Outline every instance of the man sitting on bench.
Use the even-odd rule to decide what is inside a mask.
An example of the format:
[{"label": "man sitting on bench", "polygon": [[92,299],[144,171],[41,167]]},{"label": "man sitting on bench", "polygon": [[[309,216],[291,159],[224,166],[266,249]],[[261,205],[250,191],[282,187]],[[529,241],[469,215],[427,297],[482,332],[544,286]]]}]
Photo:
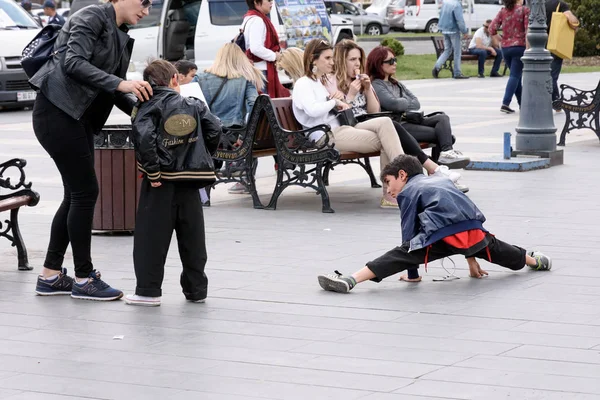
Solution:
[{"label": "man sitting on bench", "polygon": [[488,19],[475,33],[469,45],[468,52],[473,55],[478,56],[478,74],[479,78],[484,78],[484,65],[488,56],[495,56],[494,63],[489,77],[502,77],[498,72],[502,61],[502,52],[497,40],[491,36],[488,30],[492,20]]}]

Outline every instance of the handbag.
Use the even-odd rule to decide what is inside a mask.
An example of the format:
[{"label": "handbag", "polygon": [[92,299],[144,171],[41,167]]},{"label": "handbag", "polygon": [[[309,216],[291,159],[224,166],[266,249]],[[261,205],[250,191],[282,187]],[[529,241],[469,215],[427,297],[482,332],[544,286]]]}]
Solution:
[{"label": "handbag", "polygon": [[54,56],[66,50],[66,44],[59,49],[54,50],[54,46],[62,27],[62,26],[55,24],[50,24],[41,29],[41,30],[24,49],[22,52],[21,66],[29,78],[32,78],[42,66]]},{"label": "handbag", "polygon": [[560,3],[559,1],[556,11],[552,13],[550,30],[548,36],[547,49],[555,55],[563,59],[571,59],[573,54],[575,31],[569,24],[568,19],[564,13],[559,12]]},{"label": "handbag", "polygon": [[337,119],[341,126],[355,126],[358,122],[356,118],[353,113],[352,109],[347,109],[343,110],[335,110],[334,113]]},{"label": "handbag", "polygon": [[245,39],[244,35],[245,27],[248,22],[251,18],[247,18],[249,19],[244,23],[243,27],[239,29],[239,33],[231,40],[231,42],[236,44],[245,54],[246,50]]},{"label": "handbag", "polygon": [[404,113],[404,118],[405,122],[413,124],[419,125],[423,124],[424,120],[424,113],[421,111],[408,111]]}]

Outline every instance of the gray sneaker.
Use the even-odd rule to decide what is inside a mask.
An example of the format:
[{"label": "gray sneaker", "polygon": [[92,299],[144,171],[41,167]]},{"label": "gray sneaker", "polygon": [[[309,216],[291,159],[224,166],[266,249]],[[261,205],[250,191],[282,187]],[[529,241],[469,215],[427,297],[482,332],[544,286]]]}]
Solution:
[{"label": "gray sneaker", "polygon": [[551,270],[552,266],[552,262],[551,258],[538,251],[531,251],[528,255],[536,260],[537,263],[536,266],[530,266],[530,268],[535,270],[538,271],[547,270]]},{"label": "gray sneaker", "polygon": [[458,169],[465,168],[470,162],[470,158],[465,156],[458,150],[451,149],[447,151],[442,151],[438,160],[438,164],[445,165],[450,169]]},{"label": "gray sneaker", "polygon": [[318,281],[320,285],[324,290],[337,292],[340,293],[348,293],[356,284],[356,280],[352,277],[346,277],[336,270],[334,274],[320,275],[318,277]]}]

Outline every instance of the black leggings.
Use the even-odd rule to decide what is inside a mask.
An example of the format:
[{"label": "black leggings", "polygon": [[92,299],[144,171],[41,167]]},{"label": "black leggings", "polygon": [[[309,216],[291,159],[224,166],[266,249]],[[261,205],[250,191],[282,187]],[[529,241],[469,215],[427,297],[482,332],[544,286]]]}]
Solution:
[{"label": "black leggings", "polygon": [[422,164],[426,162],[429,158],[423,151],[420,146],[416,139],[404,128],[402,124],[392,120],[393,123],[399,137],[404,153],[410,155],[415,156]]},{"label": "black leggings", "polygon": [[88,123],[74,119],[52,104],[43,94],[39,93],[36,99],[32,116],[35,135],[42,146],[52,158],[60,172],[64,188],[64,197],[52,221],[49,243],[44,265],[48,269],[61,270],[66,250],[70,242],[72,248],[76,278],[86,278],[94,268],[91,259],[91,233],[94,209],[99,190],[94,165],[93,131]]},{"label": "black leggings", "polygon": [[441,151],[450,151],[453,147],[453,140],[451,126],[449,118],[446,114],[441,113],[429,117],[425,117],[422,124],[403,123],[402,125],[417,142],[435,143],[439,147]]}]

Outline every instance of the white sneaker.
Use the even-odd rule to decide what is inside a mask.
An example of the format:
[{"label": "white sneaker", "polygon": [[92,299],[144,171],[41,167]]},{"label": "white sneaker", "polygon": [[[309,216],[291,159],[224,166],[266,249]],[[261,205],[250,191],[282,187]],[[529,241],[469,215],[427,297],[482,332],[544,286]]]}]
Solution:
[{"label": "white sneaker", "polygon": [[448,151],[442,151],[438,160],[438,164],[445,165],[451,169],[456,169],[465,168],[470,162],[470,158],[463,155],[459,150],[452,149]]},{"label": "white sneaker", "polygon": [[448,167],[444,165],[439,165],[434,172],[434,175],[442,177],[445,177],[449,179],[454,183],[455,183],[459,180],[461,176],[459,173],[451,171]]},{"label": "white sneaker", "polygon": [[161,297],[153,297],[141,296],[134,294],[130,294],[125,296],[125,303],[129,305],[147,306],[151,307],[156,306],[160,306],[161,302]]}]

